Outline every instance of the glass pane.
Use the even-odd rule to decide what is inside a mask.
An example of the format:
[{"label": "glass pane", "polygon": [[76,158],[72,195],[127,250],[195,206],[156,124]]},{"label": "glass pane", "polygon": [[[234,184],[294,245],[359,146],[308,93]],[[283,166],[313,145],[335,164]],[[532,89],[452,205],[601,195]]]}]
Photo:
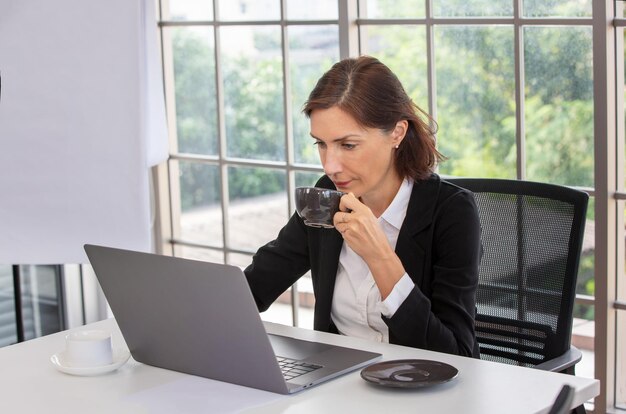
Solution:
[{"label": "glass pane", "polygon": [[339,40],[338,27],[334,25],[327,25],[323,26],[295,26],[289,27],[289,40],[291,91],[291,101],[294,142],[295,162],[319,165],[319,158],[318,153],[309,134],[310,130],[308,118],[301,112],[304,104],[317,81],[339,58]]},{"label": "glass pane", "polygon": [[13,344],[17,342],[17,330],[15,318],[15,307],[13,283],[13,277],[12,266],[8,265],[0,265],[0,347],[1,347]]},{"label": "glass pane", "polygon": [[435,32],[438,144],[439,149],[449,159],[440,165],[440,172],[445,175],[506,178],[514,178],[516,174],[515,117],[515,85],[513,47],[513,31],[511,27],[496,26],[488,27],[462,26],[458,27],[438,27]]},{"label": "glass pane", "polygon": [[188,27],[179,28],[164,28],[164,34],[171,39],[174,73],[175,91],[176,123],[178,142],[178,151],[186,153],[209,154],[213,155],[218,153],[217,105],[215,79],[214,42],[213,32],[210,28]]},{"label": "glass pane", "polygon": [[230,238],[228,242],[230,247],[253,252],[266,243],[274,239],[282,227],[286,224],[288,217],[287,207],[286,176],[284,171],[262,168],[251,168],[229,167],[228,174],[230,203],[229,208],[229,218]]},{"label": "glass pane", "polygon": [[180,161],[179,168],[181,205],[180,226],[181,231],[180,238],[185,241],[222,247],[223,241],[221,200],[220,191],[220,175],[218,166],[196,162],[190,162]]},{"label": "glass pane", "polygon": [[491,17],[496,16],[513,16],[513,1],[509,0],[433,0],[433,15],[439,17],[448,17],[473,16],[471,17],[487,16]]},{"label": "glass pane", "polygon": [[256,0],[218,0],[219,10],[219,17],[221,20],[240,21],[271,20],[279,20],[281,15],[280,10],[280,0],[266,0],[262,1]]},{"label": "glass pane", "polygon": [[523,0],[523,12],[524,16],[533,17],[588,17],[592,16],[592,0]]},{"label": "glass pane", "polygon": [[590,27],[526,27],[524,32],[525,90],[526,171],[528,180],[551,182],[559,184],[594,187],[593,173],[593,94],[592,71],[592,31]]},{"label": "glass pane", "polygon": [[26,340],[58,332],[62,329],[62,322],[60,319],[60,306],[58,294],[59,289],[58,282],[58,266],[39,265],[41,266],[21,266],[22,312],[24,327],[24,336]]},{"label": "glass pane", "polygon": [[[582,360],[575,365],[575,372],[576,376],[591,378],[595,377],[594,367],[595,367],[594,347],[595,325],[593,320],[582,319],[574,317],[572,329],[572,335],[571,344],[579,349],[582,353]],[[593,305],[590,305],[590,313],[593,314]],[[579,305],[576,303],[575,307]]]},{"label": "glass pane", "polygon": [[221,28],[221,48],[223,63],[223,73],[226,135],[228,156],[269,160],[285,160],[284,110],[281,41],[281,32],[279,26],[265,27],[238,26]]},{"label": "glass pane", "polygon": [[295,183],[296,187],[307,186],[314,186],[323,174],[323,172],[318,172],[320,173],[314,172],[315,173],[307,172],[295,172]]},{"label": "glass pane", "polygon": [[616,397],[616,407],[626,410],[626,353],[622,351],[626,348],[626,311],[620,309],[617,313],[617,319],[616,324],[617,328],[616,359],[616,377],[615,381]]},{"label": "glass pane", "polygon": [[180,257],[188,259],[204,261],[223,264],[224,262],[224,255],[222,251],[187,246],[175,244],[174,247],[174,256]]},{"label": "glass pane", "polygon": [[[573,312],[573,322],[571,343],[579,349],[583,354],[582,359],[576,366],[576,375],[591,378],[595,376],[594,368],[595,366],[594,352],[595,326],[594,315],[595,306],[575,302]],[[587,213],[583,242],[582,252],[579,265],[576,293],[588,296],[595,296],[594,270],[595,254],[595,199],[590,197]]]},{"label": "glass pane", "polygon": [[428,108],[427,67],[426,42],[425,28],[421,26],[401,26],[397,25],[381,26],[362,26],[360,28],[361,48],[364,54],[375,56],[391,69],[399,78],[408,94],[418,106],[425,110]]},{"label": "glass pane", "polygon": [[424,0],[364,0],[359,2],[359,17],[364,18],[421,18],[425,16],[425,4]]},{"label": "glass pane", "polygon": [[186,21],[192,20],[199,21],[213,20],[213,0],[207,0],[199,1],[197,0],[170,0],[166,2],[160,2],[163,6],[163,20]]},{"label": "glass pane", "polygon": [[337,0],[317,0],[313,2],[304,2],[301,0],[287,0],[287,18],[293,20],[321,20],[338,19],[338,4]]},{"label": "glass pane", "polygon": [[[576,293],[589,296],[595,296],[594,270],[595,262],[595,198],[590,197],[588,206],[582,251],[579,266],[577,282]],[[586,305],[575,305],[574,317],[590,320],[594,320],[593,307]]]},{"label": "glass pane", "polygon": [[229,253],[228,255],[227,264],[240,267],[240,268],[245,269],[252,261],[252,255],[241,254],[235,253]]}]

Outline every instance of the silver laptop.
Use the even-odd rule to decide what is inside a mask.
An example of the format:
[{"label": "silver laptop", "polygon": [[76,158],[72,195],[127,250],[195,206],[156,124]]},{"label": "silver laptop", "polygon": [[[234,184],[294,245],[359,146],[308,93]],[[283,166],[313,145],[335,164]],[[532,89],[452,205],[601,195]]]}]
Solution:
[{"label": "silver laptop", "polygon": [[86,244],[85,249],[123,336],[135,360],[153,366],[283,394],[293,393],[365,366],[380,358],[380,354],[308,341],[266,333],[255,303],[242,270],[238,267]]}]

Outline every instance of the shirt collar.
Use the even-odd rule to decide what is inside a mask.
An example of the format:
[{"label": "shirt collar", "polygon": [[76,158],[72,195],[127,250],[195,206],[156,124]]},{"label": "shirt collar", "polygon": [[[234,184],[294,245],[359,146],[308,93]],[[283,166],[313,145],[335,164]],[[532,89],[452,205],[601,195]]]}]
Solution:
[{"label": "shirt collar", "polygon": [[405,178],[402,183],[397,193],[391,203],[380,217],[394,227],[399,230],[404,220],[408,206],[414,183],[412,179]]}]

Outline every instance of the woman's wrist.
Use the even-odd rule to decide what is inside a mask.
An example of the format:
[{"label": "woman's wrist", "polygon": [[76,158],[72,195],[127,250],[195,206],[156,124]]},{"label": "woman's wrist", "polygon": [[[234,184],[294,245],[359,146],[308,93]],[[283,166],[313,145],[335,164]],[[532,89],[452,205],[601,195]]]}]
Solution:
[{"label": "woman's wrist", "polygon": [[406,272],[400,260],[394,252],[391,256],[378,257],[367,262],[370,271],[381,293],[381,299],[384,301],[391,292],[396,284],[403,276]]}]

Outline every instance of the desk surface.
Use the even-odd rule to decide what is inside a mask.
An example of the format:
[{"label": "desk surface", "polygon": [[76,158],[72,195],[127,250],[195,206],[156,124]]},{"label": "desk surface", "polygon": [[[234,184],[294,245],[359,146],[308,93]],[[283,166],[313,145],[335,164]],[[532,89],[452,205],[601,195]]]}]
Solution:
[{"label": "desk surface", "polygon": [[[514,413],[546,413],[563,384],[571,384],[576,390],[573,406],[577,406],[599,394],[600,384],[597,380],[554,373],[398,346],[378,343],[281,325],[266,323],[268,332],[369,350],[383,354],[383,360],[414,358],[439,360],[455,366],[459,371],[458,377],[449,383],[421,389],[407,390],[381,388],[364,382],[356,371],[294,395],[284,396],[219,382],[144,365],[131,359],[117,371],[97,377],[77,377],[58,372],[50,362],[50,356],[64,349],[64,332],[51,335],[0,349],[0,402],[3,412],[20,412],[73,413],[80,412],[159,413],[179,412],[190,413],[236,412],[253,413],[332,413],[336,412],[383,413]],[[126,346],[113,318],[82,327],[76,330],[97,328],[112,330],[114,347]]]}]

